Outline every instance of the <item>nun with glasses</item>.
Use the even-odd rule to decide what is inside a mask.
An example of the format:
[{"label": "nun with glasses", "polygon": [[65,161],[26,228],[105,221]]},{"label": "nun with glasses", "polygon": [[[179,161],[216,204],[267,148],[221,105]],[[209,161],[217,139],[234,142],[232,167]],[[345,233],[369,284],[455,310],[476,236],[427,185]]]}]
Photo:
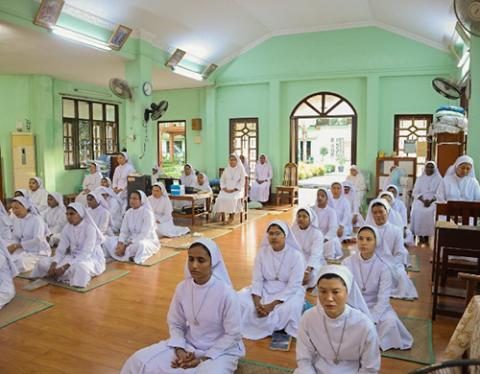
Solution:
[{"label": "nun with glasses", "polygon": [[302,284],[306,267],[304,256],[300,247],[286,223],[282,221],[277,220],[269,223],[260,250],[257,254],[253,271],[252,285],[239,291],[242,319],[242,333],[245,338],[253,340],[259,340],[271,335],[276,331],[284,330],[289,335],[296,337],[299,322],[304,302],[305,290]]},{"label": "nun with glasses", "polygon": [[239,360],[245,353],[240,327],[240,310],[237,296],[234,290],[219,248],[212,239],[202,238],[193,242],[188,250],[188,257],[184,273],[185,279],[177,285],[169,310],[167,319],[170,335],[169,339],[153,344],[134,353],[126,362],[121,370],[121,374],[172,374],[176,373],[203,374],[231,374],[235,372]]},{"label": "nun with glasses", "polygon": [[104,237],[87,210],[81,203],[70,203],[67,208],[67,217],[68,223],[63,230],[61,236],[60,241],[53,257],[45,258],[39,261],[32,273],[32,277],[48,277],[60,282],[66,283],[73,287],[83,288],[87,286],[92,278],[101,274],[105,271],[105,259],[101,245],[104,240]]}]

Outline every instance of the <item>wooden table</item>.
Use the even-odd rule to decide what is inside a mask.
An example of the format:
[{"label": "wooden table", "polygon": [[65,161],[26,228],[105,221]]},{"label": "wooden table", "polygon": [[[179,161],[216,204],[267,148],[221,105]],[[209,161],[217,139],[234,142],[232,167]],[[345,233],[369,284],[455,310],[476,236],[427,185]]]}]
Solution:
[{"label": "wooden table", "polygon": [[[189,201],[191,204],[191,208],[192,210],[190,214],[186,214],[175,212],[172,213],[173,217],[191,218],[192,222],[192,225],[194,225],[194,221],[196,217],[206,216],[207,222],[209,221],[210,212],[212,200],[212,194],[207,192],[205,193],[187,194],[175,196],[170,194],[169,195],[171,201]],[[195,213],[195,204],[204,199],[206,200],[206,207],[205,211],[199,213]]]},{"label": "wooden table", "polygon": [[442,248],[448,248],[448,256],[456,256],[480,258],[480,227],[463,225],[455,225],[450,222],[438,221],[435,228],[434,269],[433,301],[432,306],[432,319],[435,319],[437,313],[457,317],[462,314],[461,312],[439,305],[438,298],[440,291],[440,284],[442,273],[442,267],[448,266],[448,259]]},{"label": "wooden table", "polygon": [[480,359],[480,295],[473,297],[464,313],[455,330],[446,349],[445,354],[449,359],[460,359],[465,351],[469,349],[469,359]]}]

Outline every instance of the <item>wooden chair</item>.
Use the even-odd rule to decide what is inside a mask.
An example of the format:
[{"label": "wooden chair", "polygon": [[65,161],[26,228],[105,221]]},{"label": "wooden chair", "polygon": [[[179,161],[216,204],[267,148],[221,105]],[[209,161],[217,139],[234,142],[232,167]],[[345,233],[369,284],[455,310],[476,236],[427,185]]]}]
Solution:
[{"label": "wooden chair", "polygon": [[465,308],[467,307],[470,301],[477,292],[477,283],[480,282],[480,275],[465,273],[459,272],[458,274],[458,278],[466,281],[466,289]]},{"label": "wooden chair", "polygon": [[298,166],[294,163],[287,163],[284,168],[284,172],[282,185],[276,187],[276,205],[280,205],[281,199],[286,194],[289,199],[291,206],[298,202]]}]

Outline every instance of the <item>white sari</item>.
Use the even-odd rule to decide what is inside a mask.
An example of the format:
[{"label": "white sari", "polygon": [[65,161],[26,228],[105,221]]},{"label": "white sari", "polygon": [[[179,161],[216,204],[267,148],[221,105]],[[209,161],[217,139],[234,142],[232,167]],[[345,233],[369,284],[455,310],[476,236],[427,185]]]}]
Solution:
[{"label": "white sari", "polygon": [[[259,202],[264,203],[269,201],[270,189],[271,181],[273,176],[271,164],[270,164],[266,155],[260,155],[265,157],[265,162],[262,164],[259,160],[256,164],[255,169],[255,179],[252,184],[250,191],[250,200]],[[258,181],[262,181],[264,183],[258,183]]]},{"label": "white sari", "polygon": [[[213,209],[213,213],[223,213],[230,214],[239,212],[243,212],[244,208],[243,209],[242,199],[245,195],[245,182],[246,174],[243,166],[238,156],[233,155],[237,160],[236,167],[232,168],[229,164],[223,172],[220,181],[221,190],[215,202]],[[230,189],[237,189],[233,192],[225,192],[223,188]]]}]

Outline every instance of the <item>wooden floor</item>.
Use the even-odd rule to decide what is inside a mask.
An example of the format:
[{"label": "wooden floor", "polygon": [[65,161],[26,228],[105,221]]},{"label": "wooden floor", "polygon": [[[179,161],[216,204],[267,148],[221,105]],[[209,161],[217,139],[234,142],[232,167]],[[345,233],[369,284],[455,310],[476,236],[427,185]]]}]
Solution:
[{"label": "wooden floor", "polygon": [[[115,263],[116,267],[129,270],[129,275],[85,294],[78,293],[57,287],[49,286],[30,292],[19,290],[28,281],[19,279],[15,281],[19,293],[43,299],[54,304],[52,308],[16,322],[0,330],[0,374],[39,373],[102,373],[118,373],[124,362],[134,351],[168,337],[166,315],[176,284],[183,279],[183,269],[186,258],[186,250],[180,254],[152,267],[144,267],[126,264]],[[235,288],[239,289],[250,284],[254,259],[266,225],[270,220],[279,218],[291,222],[292,212],[274,216],[270,215],[247,224],[216,240],[222,251]],[[430,318],[431,298],[429,290],[431,265],[429,263],[430,249],[425,247],[416,249],[421,259],[421,272],[413,274],[421,298],[416,302],[394,301],[394,307],[400,316]],[[291,368],[295,368],[295,349],[287,353],[268,350],[269,339],[258,341],[245,341],[248,358]],[[437,360],[442,360],[443,352],[458,320],[439,316],[433,324],[433,342]],[[382,359],[382,373],[406,373],[420,365],[394,359]]]}]

